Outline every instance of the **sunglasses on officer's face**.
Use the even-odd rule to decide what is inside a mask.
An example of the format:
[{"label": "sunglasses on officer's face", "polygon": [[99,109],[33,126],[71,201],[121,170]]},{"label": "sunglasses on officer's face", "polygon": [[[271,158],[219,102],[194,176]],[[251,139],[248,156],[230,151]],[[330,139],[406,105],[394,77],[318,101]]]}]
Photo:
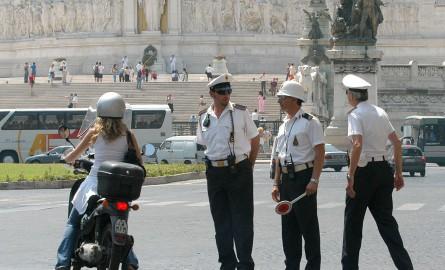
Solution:
[{"label": "sunglasses on officer's face", "polygon": [[226,94],[230,95],[232,93],[232,89],[225,89],[223,90],[216,90],[215,92],[219,95],[228,95]]}]

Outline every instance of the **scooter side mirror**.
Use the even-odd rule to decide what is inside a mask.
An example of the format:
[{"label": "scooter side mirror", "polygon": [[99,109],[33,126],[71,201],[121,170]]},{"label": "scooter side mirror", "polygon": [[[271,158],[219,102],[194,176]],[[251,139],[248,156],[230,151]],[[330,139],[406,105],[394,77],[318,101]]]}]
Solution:
[{"label": "scooter side mirror", "polygon": [[156,151],[155,147],[151,144],[147,144],[143,146],[142,151],[144,156],[148,157],[152,156],[155,152]]},{"label": "scooter side mirror", "polygon": [[69,144],[75,148],[74,144],[71,142],[69,138],[70,132],[69,128],[64,125],[63,125],[58,128],[58,132],[59,136],[65,139]]},{"label": "scooter side mirror", "polygon": [[63,125],[58,128],[58,132],[59,136],[65,139],[68,139],[70,134],[70,132],[69,128]]}]

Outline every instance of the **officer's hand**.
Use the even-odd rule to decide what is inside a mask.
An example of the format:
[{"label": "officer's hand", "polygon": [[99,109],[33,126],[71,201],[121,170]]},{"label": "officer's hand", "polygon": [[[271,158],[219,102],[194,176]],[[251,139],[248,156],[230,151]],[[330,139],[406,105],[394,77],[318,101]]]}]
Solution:
[{"label": "officer's hand", "polygon": [[354,179],[352,175],[348,180],[346,188],[346,192],[349,197],[351,198],[355,198],[356,194],[355,190],[354,189]]},{"label": "officer's hand", "polygon": [[279,187],[275,185],[274,185],[272,189],[271,196],[272,194],[272,198],[275,202],[279,202],[280,200],[280,196]]},{"label": "officer's hand", "polygon": [[306,194],[309,196],[315,194],[317,192],[318,184],[317,184],[313,182],[309,182],[306,187]]},{"label": "officer's hand", "polygon": [[394,186],[396,189],[398,191],[404,187],[404,179],[402,175],[400,174],[395,174],[394,181]]}]

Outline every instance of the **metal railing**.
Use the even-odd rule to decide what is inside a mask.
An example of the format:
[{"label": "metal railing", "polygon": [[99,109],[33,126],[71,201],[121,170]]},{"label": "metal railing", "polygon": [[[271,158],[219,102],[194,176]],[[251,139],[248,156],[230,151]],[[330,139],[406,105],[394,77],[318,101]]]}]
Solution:
[{"label": "metal railing", "polygon": [[[196,131],[198,123],[196,122],[179,121],[175,121],[172,128],[173,132],[173,136],[181,136],[196,135]],[[280,126],[282,122],[280,121],[258,121],[257,125],[258,127],[262,127],[266,130],[268,130],[271,132],[272,136],[276,136],[278,132],[279,126]]]}]

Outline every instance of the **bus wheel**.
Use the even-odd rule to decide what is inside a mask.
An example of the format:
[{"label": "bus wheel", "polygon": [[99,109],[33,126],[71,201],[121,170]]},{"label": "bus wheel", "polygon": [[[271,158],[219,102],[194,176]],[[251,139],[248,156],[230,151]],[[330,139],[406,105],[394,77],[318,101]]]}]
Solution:
[{"label": "bus wheel", "polygon": [[18,157],[16,153],[12,151],[5,151],[0,154],[0,162],[3,163],[18,163],[19,161]]},{"label": "bus wheel", "polygon": [[167,164],[169,163],[165,160],[163,160],[162,159],[161,164]]},{"label": "bus wheel", "polygon": [[184,164],[191,164],[191,161],[190,160],[186,160],[185,159]]},{"label": "bus wheel", "polygon": [[409,172],[409,173],[412,178],[415,174],[415,172]]},{"label": "bus wheel", "polygon": [[426,175],[425,171],[421,171],[420,173],[421,177],[425,177],[425,173]]}]

